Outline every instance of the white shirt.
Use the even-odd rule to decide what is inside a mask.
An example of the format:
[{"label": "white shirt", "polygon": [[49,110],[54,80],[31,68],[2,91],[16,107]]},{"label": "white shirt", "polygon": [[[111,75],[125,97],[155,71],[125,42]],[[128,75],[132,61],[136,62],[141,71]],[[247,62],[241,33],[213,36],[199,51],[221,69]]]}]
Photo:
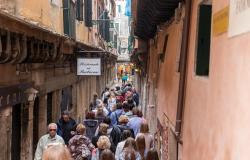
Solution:
[{"label": "white shirt", "polygon": [[119,155],[121,154],[125,144],[126,140],[119,142],[116,149],[115,155],[115,159],[118,160],[119,160]]}]

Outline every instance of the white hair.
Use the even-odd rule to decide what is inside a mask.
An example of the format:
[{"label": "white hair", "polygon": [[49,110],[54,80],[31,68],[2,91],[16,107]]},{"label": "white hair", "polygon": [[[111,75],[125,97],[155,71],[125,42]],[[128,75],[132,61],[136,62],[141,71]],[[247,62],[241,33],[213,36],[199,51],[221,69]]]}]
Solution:
[{"label": "white hair", "polygon": [[57,130],[57,124],[55,123],[50,123],[48,126],[48,130],[53,126],[55,126]]}]

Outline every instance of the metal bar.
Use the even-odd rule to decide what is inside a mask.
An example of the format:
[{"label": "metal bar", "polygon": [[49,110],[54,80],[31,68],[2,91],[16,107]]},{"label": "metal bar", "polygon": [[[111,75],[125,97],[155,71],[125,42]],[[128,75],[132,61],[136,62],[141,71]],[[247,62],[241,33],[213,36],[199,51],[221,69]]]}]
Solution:
[{"label": "metal bar", "polygon": [[182,144],[181,135],[181,131],[183,123],[184,106],[186,87],[187,72],[188,58],[188,48],[190,29],[191,11],[192,4],[191,0],[186,0],[185,3],[185,16],[183,33],[182,37],[181,48],[180,70],[180,77],[179,86],[178,101],[177,110],[176,121],[176,125],[175,130],[178,135],[178,143]]},{"label": "metal bar", "polygon": [[77,51],[75,52],[82,53],[109,53],[106,51]]}]

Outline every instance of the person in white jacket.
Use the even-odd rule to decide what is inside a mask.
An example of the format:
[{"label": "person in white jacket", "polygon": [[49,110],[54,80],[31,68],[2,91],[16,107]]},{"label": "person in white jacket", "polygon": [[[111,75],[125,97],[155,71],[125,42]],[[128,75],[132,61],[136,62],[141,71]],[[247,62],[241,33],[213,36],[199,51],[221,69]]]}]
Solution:
[{"label": "person in white jacket", "polygon": [[48,126],[48,131],[49,133],[45,135],[40,138],[38,143],[37,146],[35,154],[35,156],[34,160],[42,160],[42,158],[44,150],[45,150],[50,147],[56,145],[61,145],[59,144],[65,145],[63,138],[58,135],[57,134],[57,125],[54,123],[50,123]]}]

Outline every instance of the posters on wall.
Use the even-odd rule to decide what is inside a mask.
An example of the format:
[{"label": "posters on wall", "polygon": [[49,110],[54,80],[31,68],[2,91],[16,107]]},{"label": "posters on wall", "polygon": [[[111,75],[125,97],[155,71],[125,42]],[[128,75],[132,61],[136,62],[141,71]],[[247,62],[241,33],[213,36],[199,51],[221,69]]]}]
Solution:
[{"label": "posters on wall", "polygon": [[249,21],[250,17],[250,1],[248,0],[230,0],[230,6],[229,23],[229,37],[237,36],[238,35],[249,32],[250,30],[250,25]]}]

